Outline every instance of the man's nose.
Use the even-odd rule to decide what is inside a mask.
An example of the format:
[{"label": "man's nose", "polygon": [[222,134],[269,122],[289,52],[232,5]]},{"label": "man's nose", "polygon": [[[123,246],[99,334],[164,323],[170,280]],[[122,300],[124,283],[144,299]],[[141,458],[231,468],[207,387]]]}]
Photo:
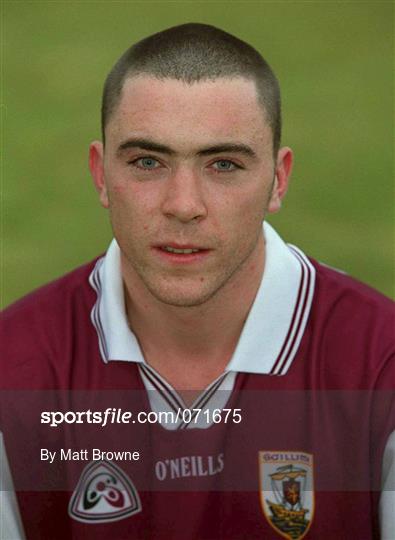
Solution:
[{"label": "man's nose", "polygon": [[194,220],[198,221],[207,216],[207,207],[204,198],[202,179],[197,172],[188,167],[179,167],[166,181],[165,191],[162,204],[162,212],[168,217],[175,218],[182,222],[186,223]]}]

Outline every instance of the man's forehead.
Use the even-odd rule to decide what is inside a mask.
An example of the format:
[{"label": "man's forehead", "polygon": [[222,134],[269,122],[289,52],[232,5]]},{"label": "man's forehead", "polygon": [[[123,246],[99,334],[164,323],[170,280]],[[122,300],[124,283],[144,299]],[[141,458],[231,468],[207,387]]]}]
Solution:
[{"label": "man's forehead", "polygon": [[216,102],[223,102],[224,98],[228,104],[257,107],[261,106],[258,98],[258,94],[255,81],[242,77],[224,77],[207,80],[206,79],[193,82],[188,82],[172,78],[168,78],[160,79],[148,74],[142,74],[133,76],[127,77],[122,87],[120,96],[119,105],[139,98],[148,101],[151,96],[155,95],[157,101],[165,100],[175,101],[183,97],[190,99],[192,104],[197,100],[200,102],[205,99]]},{"label": "man's forehead", "polygon": [[112,116],[109,123],[114,130],[120,130],[132,128],[142,130],[155,126],[166,131],[187,126],[198,134],[200,129],[204,131],[209,127],[215,137],[215,132],[224,136],[241,131],[247,130],[251,135],[256,131],[260,132],[268,128],[261,104],[258,98],[255,82],[242,77],[226,78],[220,78],[190,83],[174,79],[160,79],[147,75],[139,75],[127,78],[123,86],[118,105]]}]

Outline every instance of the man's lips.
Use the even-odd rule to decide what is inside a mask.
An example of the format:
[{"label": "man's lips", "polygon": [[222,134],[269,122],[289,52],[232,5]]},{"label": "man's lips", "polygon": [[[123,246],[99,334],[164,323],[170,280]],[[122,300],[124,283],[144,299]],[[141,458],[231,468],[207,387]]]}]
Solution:
[{"label": "man's lips", "polygon": [[208,254],[212,251],[211,249],[194,244],[183,244],[172,242],[167,243],[163,242],[164,243],[157,244],[153,246],[153,250],[164,260],[176,263],[197,262],[206,258]]}]

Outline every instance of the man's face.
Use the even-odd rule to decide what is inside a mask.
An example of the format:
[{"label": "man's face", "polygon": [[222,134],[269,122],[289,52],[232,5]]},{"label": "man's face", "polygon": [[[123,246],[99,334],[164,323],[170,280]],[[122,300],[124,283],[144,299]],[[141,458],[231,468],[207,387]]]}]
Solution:
[{"label": "man's face", "polygon": [[103,206],[109,208],[112,226],[122,254],[123,272],[163,303],[180,306],[200,305],[239,278],[248,279],[248,268],[259,263],[263,255],[262,221],[267,211],[276,211],[285,192],[292,159],[290,149],[281,149],[275,162],[272,147],[272,134],[258,101],[254,82],[242,78],[224,79],[188,84],[173,79],[159,80],[146,76],[126,79],[119,104],[107,124],[105,150],[98,141],[91,145],[90,166]]}]

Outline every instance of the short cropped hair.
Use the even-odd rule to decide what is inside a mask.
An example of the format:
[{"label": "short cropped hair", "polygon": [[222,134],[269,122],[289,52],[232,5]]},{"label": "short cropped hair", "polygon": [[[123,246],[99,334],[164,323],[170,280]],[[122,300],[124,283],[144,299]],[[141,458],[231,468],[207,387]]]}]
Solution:
[{"label": "short cropped hair", "polygon": [[125,80],[133,76],[148,75],[160,79],[175,79],[191,84],[196,82],[224,78],[242,77],[255,82],[259,101],[263,107],[264,113],[273,133],[273,151],[275,156],[279,148],[281,136],[281,104],[279,84],[276,77],[267,62],[252,46],[232,35],[211,25],[196,23],[189,23],[170,28],[150,36],[131,46],[120,58],[111,70],[106,79],[103,92],[102,107],[102,129],[103,143],[105,139],[105,128],[111,115],[118,105]]}]

